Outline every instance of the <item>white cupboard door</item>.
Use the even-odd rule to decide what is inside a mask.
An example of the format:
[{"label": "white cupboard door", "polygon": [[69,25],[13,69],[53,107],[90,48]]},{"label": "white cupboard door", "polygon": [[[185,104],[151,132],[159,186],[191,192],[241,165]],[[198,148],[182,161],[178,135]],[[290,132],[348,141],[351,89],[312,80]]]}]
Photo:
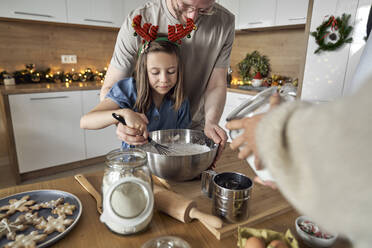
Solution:
[{"label": "white cupboard door", "polygon": [[239,9],[240,9],[239,16],[239,25],[238,25],[240,29],[254,28],[274,26],[275,24],[275,19],[277,0],[240,0],[239,3],[240,4]]},{"label": "white cupboard door", "polygon": [[357,11],[355,19],[355,24],[353,28],[353,36],[352,34],[353,41],[350,46],[349,58],[348,63],[343,90],[343,95],[348,95],[355,92],[359,88],[362,83],[366,81],[364,77],[367,75],[372,75],[371,66],[372,56],[364,54],[362,59],[365,60],[369,59],[369,62],[359,65],[362,53],[363,53],[366,43],[365,36],[366,38],[366,30],[369,13],[372,4],[372,0],[359,0]]},{"label": "white cupboard door", "polygon": [[[85,134],[86,156],[87,158],[91,158],[101,156],[106,154],[110,151],[121,147],[121,141],[117,138],[116,133],[116,126],[112,125],[103,129],[97,130],[85,130]],[[99,103],[99,90],[89,90],[87,91],[82,91],[82,99],[83,111],[85,115],[87,113],[91,110]]]},{"label": "white cupboard door", "polygon": [[240,1],[238,0],[219,0],[218,3],[222,6],[226,8],[228,10],[235,15],[235,29],[240,29],[239,26],[239,5]]},{"label": "white cupboard door", "polygon": [[306,22],[307,13],[308,7],[308,0],[277,0],[276,24],[280,26],[285,25],[301,24],[305,24]]},{"label": "white cupboard door", "polygon": [[81,106],[81,92],[59,92],[57,93],[43,93],[31,94],[9,95],[9,101],[18,161],[20,173],[24,173],[58,165],[77,161],[85,159],[84,142],[84,131],[79,127],[79,123],[82,111]]},{"label": "white cupboard door", "polygon": [[35,0],[31,1],[27,0],[0,0],[0,16],[3,17],[33,20],[55,22],[67,22],[66,4],[66,0]]},{"label": "white cupboard door", "polygon": [[231,138],[229,134],[229,130],[225,128],[226,123],[226,119],[229,114],[244,101],[253,97],[252,95],[238,93],[232,92],[227,92],[225,105],[224,110],[220,119],[219,126],[223,128],[226,132],[228,136],[228,142],[231,142]]},{"label": "white cupboard door", "polygon": [[124,19],[123,12],[122,13],[123,0],[67,0],[67,6],[68,22],[78,24],[99,26],[116,27],[120,27]]}]

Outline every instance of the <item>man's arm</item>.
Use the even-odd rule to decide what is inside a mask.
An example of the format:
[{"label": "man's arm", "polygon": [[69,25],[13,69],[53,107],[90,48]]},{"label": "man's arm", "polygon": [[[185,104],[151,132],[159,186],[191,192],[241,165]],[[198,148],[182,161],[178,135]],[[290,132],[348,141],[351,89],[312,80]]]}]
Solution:
[{"label": "man's arm", "polygon": [[125,72],[120,70],[114,66],[110,64],[106,73],[105,80],[100,92],[100,101],[102,101],[104,100],[106,95],[114,84],[120,80],[125,78],[126,77]]},{"label": "man's arm", "polygon": [[227,140],[227,136],[225,131],[218,125],[219,121],[224,109],[226,97],[227,85],[226,79],[227,73],[227,68],[214,68],[211,75],[205,94],[205,104],[204,108],[205,112],[205,126],[204,131],[207,136],[212,139],[215,143],[219,144],[219,149],[216,160],[218,159],[222,152],[224,147]]}]

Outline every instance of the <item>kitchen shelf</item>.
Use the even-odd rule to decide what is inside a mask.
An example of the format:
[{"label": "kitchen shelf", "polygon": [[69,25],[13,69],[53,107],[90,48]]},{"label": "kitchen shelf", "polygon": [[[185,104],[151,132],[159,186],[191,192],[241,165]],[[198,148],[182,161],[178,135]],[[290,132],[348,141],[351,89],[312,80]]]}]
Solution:
[{"label": "kitchen shelf", "polygon": [[255,28],[243,29],[237,30],[236,29],[235,34],[244,34],[252,32],[262,32],[271,31],[282,30],[301,29],[305,30],[305,28],[306,24],[295,24],[293,25],[275,26],[267,27]]}]

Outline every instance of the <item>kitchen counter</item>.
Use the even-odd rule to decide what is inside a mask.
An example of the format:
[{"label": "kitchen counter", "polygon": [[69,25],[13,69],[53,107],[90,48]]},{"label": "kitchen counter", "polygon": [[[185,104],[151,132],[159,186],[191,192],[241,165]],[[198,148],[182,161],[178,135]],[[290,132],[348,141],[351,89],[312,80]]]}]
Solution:
[{"label": "kitchen counter", "polygon": [[102,87],[103,83],[99,82],[73,82],[71,83],[51,83],[25,84],[21,84],[9,86],[3,86],[5,85],[0,86],[0,91],[2,95],[19,94],[35,93],[58,92],[68,91],[91,90],[97,90]]},{"label": "kitchen counter", "polygon": [[[83,207],[82,215],[78,223],[65,238],[56,243],[53,247],[128,247],[139,248],[143,243],[152,238],[160,236],[169,235],[177,236],[185,240],[194,248],[228,248],[237,247],[237,233],[218,241],[199,221],[195,220],[187,224],[178,221],[162,213],[155,211],[152,222],[147,230],[137,234],[126,236],[121,236],[111,233],[99,220],[99,215],[96,209],[96,201],[82,187],[72,176],[63,178],[26,185],[12,187],[0,190],[0,198],[13,194],[26,191],[42,189],[56,189],[66,191],[75,195],[81,200]],[[281,232],[285,232],[289,228],[297,238],[301,246],[299,247],[306,247],[297,237],[294,225],[295,220],[299,215],[296,211],[292,210],[281,215],[267,219],[259,224],[252,225],[255,228],[263,228],[270,229]],[[227,147],[217,165],[217,167],[228,163],[235,164],[241,162],[237,157],[237,152],[233,151]],[[100,189],[101,185],[103,172],[102,171],[86,175],[87,179],[91,182],[96,189]],[[339,239],[333,247],[338,248],[346,248],[351,246],[344,240]]]},{"label": "kitchen counter", "polygon": [[[34,84],[36,83],[24,84],[19,84],[12,86],[8,86],[0,85],[0,91],[2,95],[19,94],[35,93],[58,92],[68,91],[89,90],[96,90],[101,89],[103,83],[99,82],[74,82],[70,83],[42,83]],[[257,91],[248,90],[240,89],[234,86],[228,85],[227,91],[246,94],[253,95],[257,94]]]}]

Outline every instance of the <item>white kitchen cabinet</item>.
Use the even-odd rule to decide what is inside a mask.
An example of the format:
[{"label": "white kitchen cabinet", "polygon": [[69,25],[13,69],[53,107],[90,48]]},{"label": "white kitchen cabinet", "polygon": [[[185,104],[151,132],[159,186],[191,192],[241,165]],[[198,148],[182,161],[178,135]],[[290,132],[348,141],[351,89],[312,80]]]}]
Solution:
[{"label": "white kitchen cabinet", "polygon": [[67,17],[68,23],[99,26],[116,27],[120,27],[124,20],[125,16],[123,13],[123,0],[67,0]]},{"label": "white kitchen cabinet", "polygon": [[149,0],[138,0],[134,1],[130,0],[124,0],[123,5],[123,20],[127,17],[130,12],[133,11],[133,10],[145,5]]},{"label": "white kitchen cabinet", "polygon": [[42,93],[9,95],[9,99],[12,122],[19,168],[20,173],[24,173],[58,165],[77,161],[85,159],[84,132],[79,126],[79,122],[82,114],[81,101],[81,91],[75,91],[73,92]]},{"label": "white kitchen cabinet", "polygon": [[227,132],[228,138],[228,142],[231,142],[231,138],[229,135],[229,130],[225,128],[226,122],[226,117],[237,107],[244,101],[253,97],[254,96],[246,94],[231,92],[227,92],[226,99],[225,107],[220,120],[219,125],[221,127]]},{"label": "white kitchen cabinet", "polygon": [[[86,159],[101,156],[106,154],[110,151],[117,148],[121,148],[121,141],[117,138],[116,133],[116,126],[112,125],[104,129],[96,130],[84,130],[85,137],[86,153]],[[83,113],[86,114],[96,106],[99,102],[99,90],[88,90],[86,91],[82,91],[82,99]]]},{"label": "white kitchen cabinet", "polygon": [[0,0],[0,16],[2,17],[22,19],[35,20],[41,21],[56,22],[67,22],[66,0],[35,0],[31,1],[27,0]]},{"label": "white kitchen cabinet", "polygon": [[308,8],[309,0],[277,0],[276,20],[275,25],[280,26],[298,24],[305,24],[306,22],[307,12]]},{"label": "white kitchen cabinet", "polygon": [[264,27],[274,26],[275,24],[276,10],[277,0],[239,0],[239,22],[238,27],[241,29],[255,28]]},{"label": "white kitchen cabinet", "polygon": [[346,94],[348,89],[351,88],[350,83],[361,54],[364,48],[365,44],[364,40],[366,27],[366,22],[368,18],[368,13],[372,0],[355,1],[343,0],[334,0],[330,1],[314,0],[310,31],[315,31],[317,27],[321,24],[327,15],[341,16],[343,13],[352,14],[348,24],[354,27],[352,32],[353,42],[345,44],[335,51],[323,51],[317,55],[313,53],[318,47],[313,36],[309,36],[303,83],[302,88],[301,99],[314,102],[325,102],[334,100]]},{"label": "white kitchen cabinet", "polygon": [[240,29],[239,24],[239,14],[240,8],[239,10],[240,2],[239,0],[219,0],[218,3],[222,6],[226,8],[228,10],[235,15],[235,29]]}]

